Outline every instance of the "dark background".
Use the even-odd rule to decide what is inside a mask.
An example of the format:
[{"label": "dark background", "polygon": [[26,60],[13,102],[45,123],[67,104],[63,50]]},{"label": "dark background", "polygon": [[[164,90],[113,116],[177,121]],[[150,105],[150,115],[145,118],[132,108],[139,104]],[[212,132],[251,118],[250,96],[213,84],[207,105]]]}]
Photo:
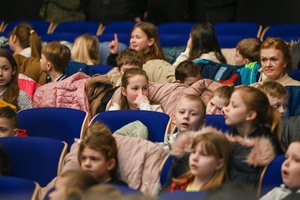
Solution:
[{"label": "dark background", "polygon": [[[270,25],[286,23],[300,23],[300,0],[238,0],[237,5],[237,10],[236,21],[245,22],[252,22],[260,24],[264,27]],[[43,3],[43,0],[1,0],[0,7],[0,20],[7,22],[23,19],[41,19],[39,15],[39,11]],[[192,4],[190,13],[192,21],[197,22],[202,22],[206,21],[205,16],[206,9],[203,5],[203,0],[191,0]]]}]

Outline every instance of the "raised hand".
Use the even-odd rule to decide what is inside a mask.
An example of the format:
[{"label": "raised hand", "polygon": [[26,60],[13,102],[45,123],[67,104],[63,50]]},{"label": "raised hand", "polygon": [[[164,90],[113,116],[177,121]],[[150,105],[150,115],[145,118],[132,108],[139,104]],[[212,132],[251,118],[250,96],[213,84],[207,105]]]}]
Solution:
[{"label": "raised hand", "polygon": [[119,47],[117,34],[114,34],[114,41],[113,39],[109,45],[110,53],[113,54],[117,54],[119,51]]}]

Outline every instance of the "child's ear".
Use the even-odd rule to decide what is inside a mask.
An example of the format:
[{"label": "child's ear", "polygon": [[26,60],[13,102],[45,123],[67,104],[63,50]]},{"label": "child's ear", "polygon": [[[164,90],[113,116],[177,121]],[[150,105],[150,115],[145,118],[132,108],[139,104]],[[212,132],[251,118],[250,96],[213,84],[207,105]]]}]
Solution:
[{"label": "child's ear", "polygon": [[18,136],[19,132],[19,129],[17,128],[13,130],[13,135],[11,136],[15,136],[13,137]]},{"label": "child's ear", "polygon": [[255,111],[249,111],[246,118],[247,121],[251,121],[255,119],[257,115],[257,112]]},{"label": "child's ear", "polygon": [[176,80],[176,83],[183,83],[179,80]]},{"label": "child's ear", "polygon": [[121,93],[124,95],[122,96],[126,96],[126,91],[124,87],[121,87]]},{"label": "child's ear", "polygon": [[12,71],[12,75],[15,75],[17,70],[17,68],[18,67],[14,66]]},{"label": "child's ear", "polygon": [[201,123],[201,127],[204,127],[206,122],[206,119],[204,118]]},{"label": "child's ear", "polygon": [[107,161],[107,169],[108,171],[112,170],[115,166],[116,164],[116,160],[113,158]]},{"label": "child's ear", "polygon": [[53,67],[52,63],[48,61],[47,62],[47,71],[50,71]]},{"label": "child's ear", "polygon": [[12,37],[12,42],[15,43],[17,42],[17,37],[18,36],[14,35]]},{"label": "child's ear", "polygon": [[217,161],[216,170],[216,171],[220,170],[224,165],[224,159],[220,159]]},{"label": "child's ear", "polygon": [[248,64],[251,62],[249,59],[245,59],[245,63]]},{"label": "child's ear", "polygon": [[152,46],[153,45],[155,40],[153,39],[155,38],[150,38],[148,41],[148,46]]}]

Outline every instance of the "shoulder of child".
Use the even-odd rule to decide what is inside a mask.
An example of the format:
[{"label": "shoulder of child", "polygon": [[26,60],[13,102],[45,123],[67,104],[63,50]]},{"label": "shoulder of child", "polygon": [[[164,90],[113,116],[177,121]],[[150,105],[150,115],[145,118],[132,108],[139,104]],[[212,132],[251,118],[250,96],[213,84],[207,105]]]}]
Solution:
[{"label": "shoulder of child", "polygon": [[[281,184],[280,187],[276,187],[274,188],[269,192],[260,198],[260,200],[271,200],[269,199],[276,200],[280,200],[287,196],[288,195],[292,193],[292,191],[286,187],[285,186],[284,184]],[[299,189],[298,192],[296,193],[299,193]]]},{"label": "shoulder of child", "polygon": [[113,104],[109,109],[109,111],[118,110],[120,110],[120,105],[117,103],[113,103]]}]

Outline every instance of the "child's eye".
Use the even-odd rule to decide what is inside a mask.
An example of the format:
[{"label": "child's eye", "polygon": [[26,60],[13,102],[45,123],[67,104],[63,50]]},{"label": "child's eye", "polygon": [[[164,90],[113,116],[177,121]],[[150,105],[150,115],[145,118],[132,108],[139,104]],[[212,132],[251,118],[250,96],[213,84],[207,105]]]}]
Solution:
[{"label": "child's eye", "polygon": [[198,114],[196,113],[191,113],[192,116],[196,116]]},{"label": "child's eye", "polygon": [[6,130],[4,128],[0,128],[0,131],[3,132]]},{"label": "child's eye", "polygon": [[196,153],[195,150],[191,150],[191,154],[195,154]]},{"label": "child's eye", "polygon": [[99,159],[95,157],[91,157],[91,160],[94,161],[98,161]]},{"label": "child's eye", "polygon": [[219,107],[217,109],[220,111],[223,109]]},{"label": "child's eye", "polygon": [[9,69],[10,68],[5,67],[3,70],[5,71]]},{"label": "child's eye", "polygon": [[143,87],[143,90],[147,90],[148,88],[147,87]]},{"label": "child's eye", "polygon": [[283,105],[284,109],[286,109],[288,105]]},{"label": "child's eye", "polygon": [[280,106],[281,105],[276,104],[272,106],[274,106],[277,110]]},{"label": "child's eye", "polygon": [[214,106],[214,103],[212,102],[209,103],[211,104],[209,105]]},{"label": "child's eye", "polygon": [[136,90],[139,88],[135,87],[131,89]]},{"label": "child's eye", "polygon": [[87,157],[86,156],[82,156],[82,158],[81,158],[83,161],[87,159]]}]

